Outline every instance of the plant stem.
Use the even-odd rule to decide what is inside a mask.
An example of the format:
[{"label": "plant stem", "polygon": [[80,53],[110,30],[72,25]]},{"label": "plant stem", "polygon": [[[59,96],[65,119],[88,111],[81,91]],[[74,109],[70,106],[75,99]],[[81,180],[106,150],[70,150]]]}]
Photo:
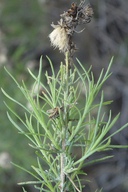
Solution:
[{"label": "plant stem", "polygon": [[65,61],[66,65],[65,64],[63,72],[62,77],[63,75],[62,80],[63,82],[62,83],[64,92],[63,101],[64,109],[62,117],[63,117],[62,120],[63,118],[62,125],[62,152],[60,158],[61,170],[60,175],[61,173],[60,177],[61,181],[60,186],[61,192],[64,192],[65,179],[66,175],[65,177],[65,172],[64,168],[65,170],[66,160],[66,137],[68,129],[68,123],[69,107],[68,99],[69,95],[69,68],[70,62],[69,64],[70,58],[69,53],[66,53],[65,57]]},{"label": "plant stem", "polygon": [[60,162],[61,160],[61,174],[60,176],[61,182],[60,184],[61,192],[65,191],[64,190],[65,176],[64,169],[65,165],[65,139],[63,139],[62,144],[62,149],[64,152],[61,153]]}]

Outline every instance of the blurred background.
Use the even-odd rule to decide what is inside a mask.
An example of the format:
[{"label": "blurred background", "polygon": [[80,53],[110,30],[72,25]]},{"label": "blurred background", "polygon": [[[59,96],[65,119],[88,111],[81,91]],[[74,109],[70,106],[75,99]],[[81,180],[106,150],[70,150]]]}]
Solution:
[{"label": "blurred background", "polygon": [[[45,75],[45,71],[50,69],[49,64],[45,56],[48,55],[52,61],[55,68],[57,70],[60,62],[64,59],[63,55],[57,50],[53,50],[50,46],[48,36],[52,29],[50,25],[53,21],[56,24],[59,19],[59,15],[70,8],[72,1],[66,0],[15,0],[11,1],[5,0],[1,0],[0,3],[0,87],[7,91],[9,95],[23,103],[23,99],[15,84],[10,79],[4,69],[5,65],[20,83],[23,79],[27,85],[31,87],[32,83],[32,79],[28,76],[27,68],[30,68],[34,73],[38,73],[40,55],[43,55],[43,70]],[[78,50],[75,55],[87,69],[91,64],[96,80],[102,68],[106,69],[112,56],[114,56],[114,62],[111,71],[112,71],[112,75],[107,81],[104,86],[105,100],[112,100],[114,101],[110,106],[113,112],[113,118],[118,112],[122,112],[120,118],[110,133],[116,130],[127,122],[128,122],[128,10],[128,0],[91,0],[86,2],[90,2],[94,10],[94,16],[91,22],[87,25],[76,29],[79,31],[85,27],[85,30],[80,34],[75,34],[74,40],[77,44]],[[6,113],[7,109],[4,104],[3,101],[7,102],[17,113],[22,115],[22,110],[12,102],[10,103],[0,91],[0,192],[19,192],[23,189],[17,185],[17,182],[24,181],[33,179],[28,174],[10,164],[10,161],[21,165],[30,170],[30,164],[34,164],[36,160],[34,156],[34,152],[28,145],[27,139],[20,135],[7,118]],[[107,152],[107,155],[114,155],[113,159],[85,168],[91,182],[87,184],[84,191],[92,192],[103,187],[103,192],[128,192],[128,149],[120,149]],[[113,144],[124,145],[128,145],[128,129],[126,129],[114,137],[112,141]],[[28,185],[25,189],[29,192],[36,192],[33,187]],[[75,1],[79,3],[81,1]]]}]

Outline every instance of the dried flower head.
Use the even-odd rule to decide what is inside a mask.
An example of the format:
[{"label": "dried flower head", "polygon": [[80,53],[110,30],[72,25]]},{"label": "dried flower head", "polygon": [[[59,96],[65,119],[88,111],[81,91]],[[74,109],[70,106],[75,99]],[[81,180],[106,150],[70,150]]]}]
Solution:
[{"label": "dried flower head", "polygon": [[55,108],[47,110],[48,115],[49,113],[49,118],[55,118],[59,117],[60,111],[63,111],[63,107],[55,107]]},{"label": "dried flower head", "polygon": [[81,1],[81,2],[77,7],[77,4],[76,3],[72,3],[71,6],[71,8],[67,10],[67,11],[60,15],[61,18],[59,22],[58,20],[58,25],[51,24],[54,29],[50,35],[49,36],[51,43],[51,44],[54,48],[58,48],[60,51],[64,53],[69,52],[71,57],[76,49],[76,47],[72,40],[73,35],[77,26],[81,24],[85,24],[90,22],[93,14],[93,10],[90,5],[86,5],[85,7],[85,1]]},{"label": "dried flower head", "polygon": [[58,48],[60,51],[61,52],[66,52],[68,50],[68,46],[69,42],[68,43],[69,39],[67,33],[64,27],[60,25],[56,25],[52,24],[53,27],[55,28],[49,36],[51,43],[51,44],[54,48]]}]

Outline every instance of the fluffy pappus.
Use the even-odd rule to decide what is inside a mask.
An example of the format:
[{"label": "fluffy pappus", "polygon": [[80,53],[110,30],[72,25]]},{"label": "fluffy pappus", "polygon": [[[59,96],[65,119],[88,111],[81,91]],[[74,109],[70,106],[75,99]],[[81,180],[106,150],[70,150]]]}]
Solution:
[{"label": "fluffy pappus", "polygon": [[69,42],[69,38],[67,33],[64,27],[63,27],[59,25],[54,25],[54,27],[55,29],[51,32],[49,36],[51,43],[51,44],[54,48],[58,48],[60,51],[61,52],[65,53],[68,49]]}]

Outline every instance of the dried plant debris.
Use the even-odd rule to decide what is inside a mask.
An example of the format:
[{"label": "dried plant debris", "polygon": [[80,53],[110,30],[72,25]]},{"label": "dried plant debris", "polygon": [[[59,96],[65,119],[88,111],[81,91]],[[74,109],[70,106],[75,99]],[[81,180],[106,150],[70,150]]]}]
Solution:
[{"label": "dried plant debris", "polygon": [[[48,115],[49,113],[49,118],[52,118],[50,119],[54,118],[58,118],[60,114],[60,112],[63,112],[64,110],[64,106],[58,107],[57,105],[55,108],[47,110]],[[67,106],[68,108],[68,110],[72,108],[73,106],[77,104],[77,102],[76,102],[72,103],[72,104]]]},{"label": "dried plant debris", "polygon": [[51,44],[54,48],[58,48],[60,51],[61,52],[65,53],[68,52],[70,53],[70,56],[72,56],[76,49],[76,46],[72,40],[73,35],[76,31],[75,30],[77,26],[82,24],[86,24],[90,22],[93,15],[93,11],[92,7],[88,4],[89,5],[85,5],[85,1],[81,1],[81,2],[78,6],[76,3],[72,3],[71,6],[71,8],[67,10],[67,11],[60,15],[60,20],[59,20],[57,25],[55,25],[52,23],[51,25],[54,29],[49,36],[51,43]]},{"label": "dried plant debris", "polygon": [[60,111],[62,110],[63,112],[63,107],[55,107],[55,108],[47,110],[48,115],[49,113],[49,118],[55,118],[59,117]]}]

